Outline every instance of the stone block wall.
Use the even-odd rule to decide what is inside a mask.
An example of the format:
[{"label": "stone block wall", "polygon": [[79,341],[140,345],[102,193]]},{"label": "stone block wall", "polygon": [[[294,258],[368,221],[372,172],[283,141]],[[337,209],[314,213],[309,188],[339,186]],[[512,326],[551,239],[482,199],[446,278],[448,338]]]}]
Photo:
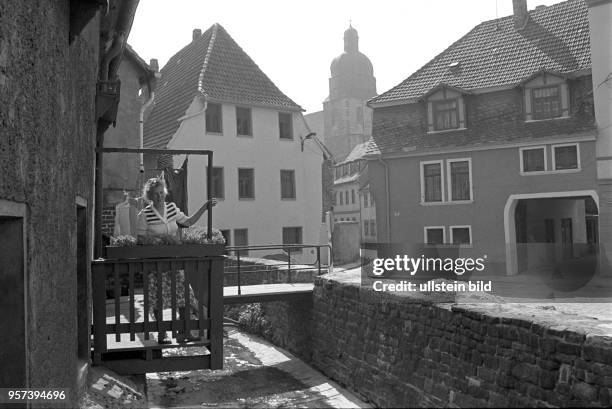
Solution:
[{"label": "stone block wall", "polygon": [[272,323],[272,341],[309,361],[328,376],[380,407],[451,406],[476,407],[610,406],[612,402],[612,338],[567,325],[559,326],[515,314],[489,312],[485,306],[464,307],[448,304],[435,304],[386,293],[382,294],[351,284],[342,283],[319,277],[316,281],[311,310],[294,303],[271,303],[265,306],[266,319]]}]

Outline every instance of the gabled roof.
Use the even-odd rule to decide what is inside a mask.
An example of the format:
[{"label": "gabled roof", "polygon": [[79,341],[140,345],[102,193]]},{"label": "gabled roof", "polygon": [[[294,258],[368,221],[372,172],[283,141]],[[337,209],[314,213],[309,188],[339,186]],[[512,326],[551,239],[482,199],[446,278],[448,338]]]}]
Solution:
[{"label": "gabled roof", "polygon": [[401,83],[369,101],[371,105],[390,103],[400,103],[420,98],[434,87],[441,83],[468,91],[492,87],[516,86],[526,78],[543,69],[560,73],[574,73],[591,68],[588,10],[584,0],[571,0],[529,11],[530,18],[524,29],[518,30],[514,28],[513,15],[481,23]]},{"label": "gabled roof", "polygon": [[158,82],[154,108],[145,123],[144,132],[144,147],[149,148],[164,148],[179,127],[178,119],[183,116],[195,97],[201,95],[210,101],[269,107],[281,110],[303,111],[301,107],[279,90],[275,85],[231,37],[221,25],[215,23],[211,28],[174,55],[161,70],[161,78]]},{"label": "gabled roof", "polygon": [[347,157],[341,162],[338,165],[351,162],[359,159],[363,159],[363,157],[366,153],[369,143],[369,141],[366,141],[355,146],[351,151]]}]

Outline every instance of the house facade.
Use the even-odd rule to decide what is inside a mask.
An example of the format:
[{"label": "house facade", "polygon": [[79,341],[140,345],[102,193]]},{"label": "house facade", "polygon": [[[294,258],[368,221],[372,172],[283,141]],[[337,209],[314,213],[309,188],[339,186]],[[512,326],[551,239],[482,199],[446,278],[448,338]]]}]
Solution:
[{"label": "house facade", "polygon": [[[220,201],[214,211],[213,226],[223,232],[229,245],[316,244],[320,241],[321,215],[321,152],[310,138],[311,132],[303,117],[301,107],[284,95],[233,40],[221,25],[216,24],[203,33],[195,29],[192,42],[172,57],[161,71],[162,75],[154,109],[145,125],[145,147],[164,147],[174,149],[208,149],[214,152],[212,183],[212,195]],[[188,212],[195,212],[206,199],[206,159],[194,156],[176,158],[176,168],[187,160]],[[301,260],[314,261],[309,249],[296,256]]]},{"label": "house facade", "polygon": [[[121,99],[118,107],[116,125],[106,130],[104,143],[105,147],[139,148],[141,135],[140,116],[145,114],[145,105],[151,98],[154,91],[156,80],[155,76],[158,69],[156,59],[151,60],[151,65],[146,63],[129,44],[126,44],[123,58],[118,70],[118,75],[121,80]],[[132,198],[140,197],[144,181],[145,173],[140,171],[140,156],[135,154],[109,153],[104,155],[103,183],[104,193],[103,229],[105,234],[109,236],[116,234],[136,234],[129,229],[125,229],[130,223],[124,224],[122,229],[116,229],[117,206],[123,203],[127,204],[127,193]]]},{"label": "house facade", "polygon": [[66,400],[57,404],[67,407],[77,407],[80,393],[84,391],[91,351],[90,339],[91,311],[89,304],[91,294],[92,222],[94,211],[94,174],[96,141],[102,142],[104,132],[115,119],[116,107],[119,98],[116,71],[135,13],[138,1],[108,2],[108,8],[96,2],[73,2],[65,0],[37,2],[0,2],[0,104],[0,176],[0,278],[3,345],[0,349],[0,387],[13,389],[36,388],[62,388],[68,394]]},{"label": "house facade", "polygon": [[598,133],[597,146],[597,171],[598,191],[600,198],[599,234],[600,244],[600,267],[609,274],[612,270],[612,85],[612,52],[609,46],[612,42],[612,33],[610,29],[612,22],[612,0],[588,0],[590,34],[591,42],[592,80],[596,120]]},{"label": "house facade", "polygon": [[394,88],[370,100],[369,105],[374,109],[373,134],[368,150],[370,188],[377,204],[378,242],[401,243],[408,253],[419,257],[425,246],[454,245],[462,257],[486,258],[488,272],[512,275],[528,272],[550,271],[561,260],[590,256],[597,244],[599,198],[596,181],[596,132],[594,122],[587,9],[583,0],[572,0],[528,12],[525,0],[513,0],[514,15],[482,23]]}]

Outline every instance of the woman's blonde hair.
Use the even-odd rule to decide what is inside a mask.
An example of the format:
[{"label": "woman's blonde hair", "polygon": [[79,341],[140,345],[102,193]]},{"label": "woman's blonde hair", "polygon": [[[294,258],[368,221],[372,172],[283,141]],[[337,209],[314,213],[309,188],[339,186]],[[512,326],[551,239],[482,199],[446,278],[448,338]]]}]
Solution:
[{"label": "woman's blonde hair", "polygon": [[150,201],[152,200],[150,196],[151,192],[156,188],[160,186],[163,186],[165,195],[166,194],[168,194],[168,190],[166,184],[164,180],[158,177],[153,177],[155,178],[150,178],[145,184],[143,190],[143,195],[146,199]]}]

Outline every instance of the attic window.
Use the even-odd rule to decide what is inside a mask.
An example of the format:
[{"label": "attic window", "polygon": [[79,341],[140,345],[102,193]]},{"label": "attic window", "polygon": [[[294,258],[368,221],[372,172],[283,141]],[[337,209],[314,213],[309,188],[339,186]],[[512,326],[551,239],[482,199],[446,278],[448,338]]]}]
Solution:
[{"label": "attic window", "polygon": [[455,90],[447,88],[442,88],[427,97],[428,133],[433,133],[461,129],[465,129],[466,125],[465,116],[465,107],[462,93]]},{"label": "attic window", "polygon": [[527,121],[540,120],[547,120],[559,118],[569,117],[569,94],[568,85],[565,79],[548,73],[544,73],[529,81],[524,85],[525,111]]}]

